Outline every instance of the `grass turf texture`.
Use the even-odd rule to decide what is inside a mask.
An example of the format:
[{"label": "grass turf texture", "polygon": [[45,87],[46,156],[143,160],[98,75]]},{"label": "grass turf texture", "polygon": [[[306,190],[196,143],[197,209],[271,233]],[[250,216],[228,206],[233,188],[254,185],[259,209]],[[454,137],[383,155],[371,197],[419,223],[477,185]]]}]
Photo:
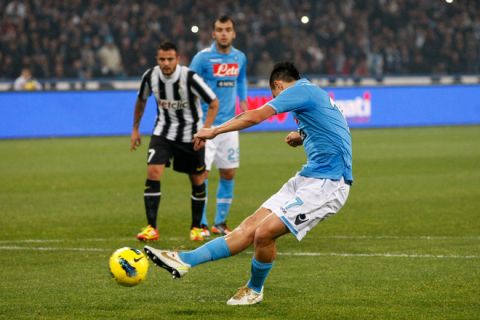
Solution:
[{"label": "grass turf texture", "polygon": [[[480,313],[480,126],[432,128],[353,130],[355,183],[346,206],[340,213],[321,223],[299,244],[291,235],[278,240],[279,254],[266,285],[264,302],[256,307],[226,307],[225,302],[249,277],[251,250],[236,257],[199,266],[181,280],[172,280],[167,273],[151,264],[147,281],[133,288],[120,287],[110,277],[107,266],[110,254],[120,246],[143,247],[133,237],[145,223],[142,192],[144,183],[147,136],[140,151],[129,153],[129,137],[26,140],[0,140],[0,261],[2,276],[0,284],[0,319],[319,319],[475,319]],[[235,196],[229,223],[233,227],[253,211],[299,169],[305,160],[302,148],[292,149],[282,142],[285,133],[241,134],[241,167],[238,171]],[[162,181],[162,200],[159,217],[161,240],[156,246],[167,248],[181,247],[188,249],[197,246],[187,239],[190,220],[190,189],[187,176],[167,170]],[[212,171],[209,203],[213,204],[218,175]],[[210,222],[213,213],[210,205]]]}]

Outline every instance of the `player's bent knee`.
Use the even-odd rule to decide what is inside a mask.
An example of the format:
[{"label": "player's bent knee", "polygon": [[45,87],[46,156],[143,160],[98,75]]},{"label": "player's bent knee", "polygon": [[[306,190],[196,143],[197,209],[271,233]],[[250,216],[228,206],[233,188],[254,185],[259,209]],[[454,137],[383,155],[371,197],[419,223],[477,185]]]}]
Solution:
[{"label": "player's bent knee", "polygon": [[273,234],[268,228],[260,227],[258,228],[257,228],[254,234],[254,243],[255,247],[261,246],[259,247],[270,245],[273,241],[274,243],[275,238]]}]

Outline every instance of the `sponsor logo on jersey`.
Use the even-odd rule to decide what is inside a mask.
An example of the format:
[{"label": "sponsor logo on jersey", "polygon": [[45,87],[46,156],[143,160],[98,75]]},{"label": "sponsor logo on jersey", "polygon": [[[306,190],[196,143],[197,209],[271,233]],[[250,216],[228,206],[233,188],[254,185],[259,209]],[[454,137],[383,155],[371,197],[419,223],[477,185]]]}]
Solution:
[{"label": "sponsor logo on jersey", "polygon": [[228,87],[230,88],[235,86],[235,81],[233,80],[221,80],[217,81],[217,87]]},{"label": "sponsor logo on jersey", "polygon": [[237,76],[239,75],[239,67],[238,63],[224,63],[218,64],[218,63],[213,65],[213,75],[216,77]]},{"label": "sponsor logo on jersey", "polygon": [[188,102],[183,101],[179,100],[167,100],[162,99],[158,100],[158,106],[164,109],[171,109],[176,110],[186,108],[188,107]]}]

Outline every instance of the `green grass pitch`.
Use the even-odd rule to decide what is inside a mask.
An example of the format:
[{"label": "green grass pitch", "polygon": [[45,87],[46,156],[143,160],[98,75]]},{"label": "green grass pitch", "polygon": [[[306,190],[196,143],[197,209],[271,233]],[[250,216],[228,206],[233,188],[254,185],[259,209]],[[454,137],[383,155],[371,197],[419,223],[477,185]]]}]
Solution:
[{"label": "green grass pitch", "polygon": [[[151,264],[146,282],[132,288],[121,287],[111,279],[107,266],[109,256],[115,249],[125,246],[143,248],[133,237],[145,223],[143,200],[147,136],[138,152],[129,152],[129,137],[80,138],[0,141],[0,319],[480,319],[480,126],[462,127],[352,130],[355,182],[346,205],[340,213],[321,223],[299,244],[291,235],[278,240],[279,256],[266,283],[264,303],[248,307],[229,307],[224,302],[248,279],[252,249],[233,258],[197,266],[184,279],[174,280],[164,271]],[[305,160],[303,150],[290,148],[283,141],[284,133],[243,133],[241,137],[241,167],[238,171],[235,194],[229,224],[233,227],[253,211],[301,167]],[[187,239],[190,217],[190,190],[187,176],[167,170],[162,181],[162,201],[159,216],[161,238],[156,247],[189,249],[198,246]],[[211,174],[210,203],[213,204],[218,176],[215,171]],[[209,219],[213,215],[210,204]]]}]

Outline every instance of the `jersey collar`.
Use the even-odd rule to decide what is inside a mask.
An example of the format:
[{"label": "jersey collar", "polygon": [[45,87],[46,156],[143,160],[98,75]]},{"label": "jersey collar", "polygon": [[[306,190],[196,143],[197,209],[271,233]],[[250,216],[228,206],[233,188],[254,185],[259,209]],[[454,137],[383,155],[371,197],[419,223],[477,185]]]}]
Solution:
[{"label": "jersey collar", "polygon": [[233,45],[231,47],[230,53],[222,53],[217,50],[217,45],[216,41],[213,41],[213,42],[211,46],[211,52],[215,52],[215,53],[227,55],[233,53],[234,49],[235,49]]}]

